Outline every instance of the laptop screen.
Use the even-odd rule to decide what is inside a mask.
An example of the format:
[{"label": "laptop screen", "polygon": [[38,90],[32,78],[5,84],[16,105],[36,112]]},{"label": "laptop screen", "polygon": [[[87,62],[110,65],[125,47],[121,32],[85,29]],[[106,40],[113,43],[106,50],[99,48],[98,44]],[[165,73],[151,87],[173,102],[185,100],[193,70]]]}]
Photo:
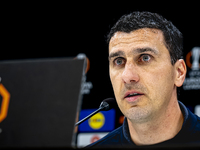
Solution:
[{"label": "laptop screen", "polygon": [[75,135],[74,133],[75,129],[74,125],[76,121],[76,115],[80,108],[81,98],[81,87],[82,81],[84,60],[64,58],[57,59],[52,59],[29,60],[5,61],[0,62],[0,119],[0,147],[70,147],[75,145]]}]

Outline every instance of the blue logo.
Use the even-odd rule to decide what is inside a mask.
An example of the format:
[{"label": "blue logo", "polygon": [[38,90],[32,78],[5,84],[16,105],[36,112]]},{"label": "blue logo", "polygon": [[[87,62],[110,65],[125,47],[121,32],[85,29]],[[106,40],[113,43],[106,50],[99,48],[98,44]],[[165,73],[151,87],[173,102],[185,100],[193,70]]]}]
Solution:
[{"label": "blue logo", "polygon": [[[112,131],[115,127],[115,111],[116,110],[112,109],[108,111],[102,111],[96,114],[89,119],[84,122],[83,123],[79,125],[79,131],[82,132],[97,132],[97,131],[101,132],[105,132]],[[96,110],[94,109],[84,109],[86,110],[82,110],[80,114],[80,120],[82,119],[94,111]]]}]

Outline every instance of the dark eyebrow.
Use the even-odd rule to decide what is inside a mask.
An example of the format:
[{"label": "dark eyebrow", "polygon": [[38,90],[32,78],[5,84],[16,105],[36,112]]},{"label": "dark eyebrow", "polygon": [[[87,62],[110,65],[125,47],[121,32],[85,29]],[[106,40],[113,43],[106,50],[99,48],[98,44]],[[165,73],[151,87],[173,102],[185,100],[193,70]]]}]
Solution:
[{"label": "dark eyebrow", "polygon": [[122,51],[118,51],[116,52],[110,53],[108,59],[109,60],[114,57],[120,56],[124,56],[126,54]]},{"label": "dark eyebrow", "polygon": [[154,55],[158,55],[158,51],[154,49],[148,47],[146,48],[138,48],[134,50],[133,49],[133,53],[139,53],[150,52],[156,54]]},{"label": "dark eyebrow", "polygon": [[[150,52],[156,55],[158,55],[159,52],[155,49],[149,48],[151,47],[148,47],[144,48],[138,48],[133,50],[132,53],[135,54],[140,54],[146,52]],[[113,57],[123,56],[126,54],[122,51],[118,51],[116,52],[110,53],[108,58],[109,62]]]}]

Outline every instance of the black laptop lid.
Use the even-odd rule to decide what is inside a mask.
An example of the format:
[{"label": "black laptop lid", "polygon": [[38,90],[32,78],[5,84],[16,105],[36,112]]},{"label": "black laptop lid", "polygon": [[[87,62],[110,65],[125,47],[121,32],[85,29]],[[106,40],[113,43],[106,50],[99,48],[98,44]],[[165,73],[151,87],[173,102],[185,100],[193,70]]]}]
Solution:
[{"label": "black laptop lid", "polygon": [[[82,81],[84,60],[82,60],[62,58],[63,59],[47,59],[23,61],[6,61],[0,62],[0,86],[1,84],[0,93],[0,115],[1,119],[0,126],[0,147],[71,147],[74,143],[74,127],[76,116],[76,114],[80,107],[81,93],[81,85]],[[6,96],[6,91],[10,94],[10,98]],[[6,111],[6,103],[9,105]]]}]

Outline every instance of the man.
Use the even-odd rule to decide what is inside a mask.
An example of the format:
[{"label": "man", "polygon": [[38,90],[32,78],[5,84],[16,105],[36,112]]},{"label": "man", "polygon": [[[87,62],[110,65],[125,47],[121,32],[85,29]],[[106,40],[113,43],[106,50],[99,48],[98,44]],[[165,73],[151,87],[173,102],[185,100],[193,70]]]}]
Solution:
[{"label": "man", "polygon": [[123,125],[98,141],[88,146],[89,148],[110,147],[131,147],[148,145],[155,146],[175,145],[184,144],[199,144],[200,140],[200,118],[189,111],[181,102],[177,100],[177,87],[182,86],[186,75],[186,66],[184,60],[181,59],[182,53],[182,33],[169,21],[168,21],[158,14],[147,12],[134,12],[130,14],[122,16],[112,28],[108,36],[109,50],[109,65],[110,77],[117,103],[125,118]]}]

